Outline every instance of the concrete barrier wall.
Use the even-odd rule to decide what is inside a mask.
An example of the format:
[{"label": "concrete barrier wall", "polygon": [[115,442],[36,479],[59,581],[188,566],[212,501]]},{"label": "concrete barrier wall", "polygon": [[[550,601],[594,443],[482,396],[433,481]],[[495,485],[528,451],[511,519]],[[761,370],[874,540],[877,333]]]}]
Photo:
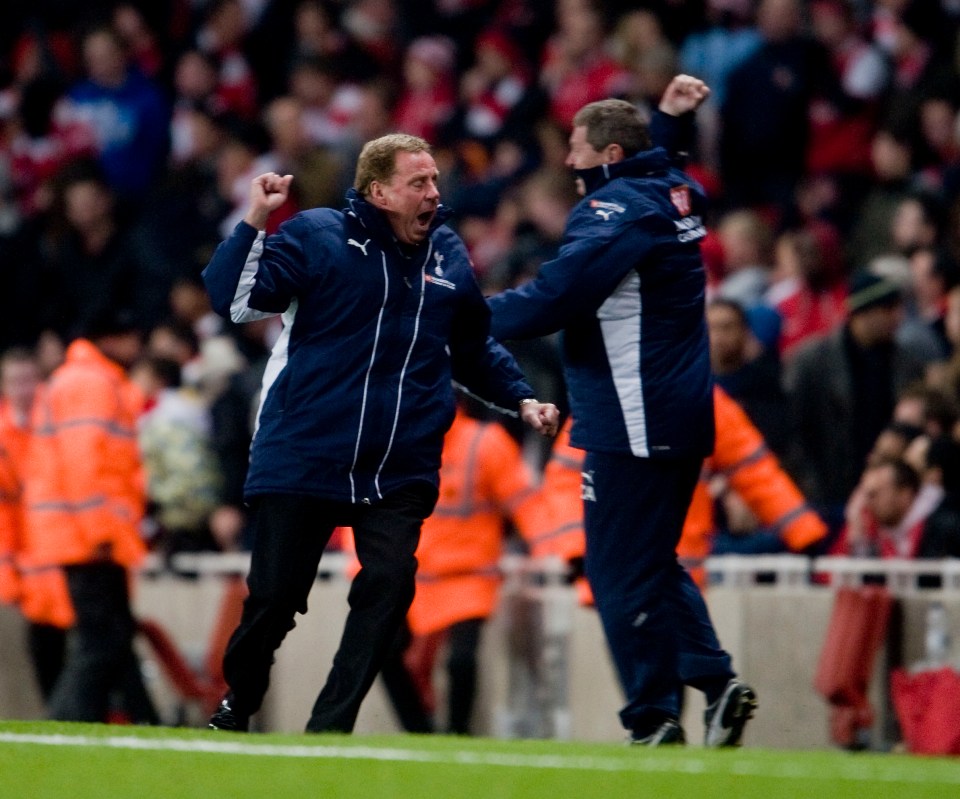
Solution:
[{"label": "concrete barrier wall", "polygon": [[[572,588],[557,585],[510,590],[484,629],[481,648],[480,687],[474,722],[475,733],[503,737],[556,737],[590,741],[620,741],[624,736],[616,715],[623,702],[595,610],[577,606]],[[811,686],[831,612],[834,592],[819,585],[759,585],[714,586],[707,594],[708,604],[723,645],[732,654],[737,671],[757,688],[761,709],[748,730],[746,746],[813,749],[830,747],[827,707]],[[318,580],[310,597],[308,614],[299,618],[278,653],[268,697],[255,723],[264,731],[301,731],[332,661],[346,612],[347,582],[342,579]],[[140,578],[134,599],[138,615],[161,621],[190,660],[199,664],[205,653],[224,584],[217,575],[188,580],[166,575]],[[0,718],[42,718],[42,706],[33,683],[25,643],[25,625],[12,609],[0,606]],[[960,631],[960,594],[935,591],[901,598],[904,620],[903,650],[905,662],[920,659],[923,619],[927,603],[934,597],[944,598],[956,630]],[[164,718],[201,726],[205,720],[195,707],[178,716],[178,704],[147,649],[140,645],[148,680]],[[382,688],[378,682],[362,708],[357,727],[358,733],[391,733],[399,730]],[[871,691],[878,711],[878,742],[887,723],[886,681],[881,655]],[[702,735],[702,697],[690,691],[683,721],[692,743]],[[517,602],[533,620],[526,629],[517,630]],[[438,671],[438,686],[443,691],[443,674]],[[551,592],[545,605],[543,590]]]}]

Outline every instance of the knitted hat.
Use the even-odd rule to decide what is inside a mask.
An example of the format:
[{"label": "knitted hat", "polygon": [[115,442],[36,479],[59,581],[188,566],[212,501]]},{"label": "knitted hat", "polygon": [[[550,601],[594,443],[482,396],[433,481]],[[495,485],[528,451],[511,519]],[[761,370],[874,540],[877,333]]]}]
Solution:
[{"label": "knitted hat", "polygon": [[848,295],[846,301],[848,313],[853,314],[880,306],[890,307],[900,303],[902,299],[900,286],[888,278],[879,276],[867,271],[861,270],[854,274],[850,282]]},{"label": "knitted hat", "polygon": [[123,308],[105,308],[98,311],[81,325],[81,335],[92,340],[135,332],[140,332],[141,328],[140,323],[136,315],[131,309]]}]

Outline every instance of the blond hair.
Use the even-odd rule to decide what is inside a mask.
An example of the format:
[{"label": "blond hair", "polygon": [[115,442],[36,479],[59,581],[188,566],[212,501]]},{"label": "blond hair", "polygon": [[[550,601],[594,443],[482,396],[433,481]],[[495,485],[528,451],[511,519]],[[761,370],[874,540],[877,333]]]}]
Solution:
[{"label": "blond hair", "polygon": [[396,156],[398,152],[418,153],[422,152],[431,153],[430,143],[420,137],[395,132],[370,141],[365,144],[358,158],[353,188],[362,195],[367,195],[373,182],[388,182],[396,170]]}]

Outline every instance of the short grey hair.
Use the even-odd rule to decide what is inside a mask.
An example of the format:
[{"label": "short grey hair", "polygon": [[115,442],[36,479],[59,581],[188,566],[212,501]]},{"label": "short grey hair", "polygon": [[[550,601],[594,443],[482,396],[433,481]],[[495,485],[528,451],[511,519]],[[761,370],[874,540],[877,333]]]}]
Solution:
[{"label": "short grey hair", "polygon": [[367,142],[362,149],[358,158],[354,182],[354,187],[360,195],[367,195],[373,182],[388,182],[396,170],[396,156],[398,152],[418,153],[422,152],[431,153],[431,146],[427,141],[417,136],[401,133],[392,133]]},{"label": "short grey hair", "polygon": [[618,144],[628,157],[650,148],[652,144],[645,115],[634,105],[624,100],[614,99],[607,99],[590,103],[582,107],[575,115],[573,121],[574,127],[586,127],[586,140],[598,153],[611,144]]}]

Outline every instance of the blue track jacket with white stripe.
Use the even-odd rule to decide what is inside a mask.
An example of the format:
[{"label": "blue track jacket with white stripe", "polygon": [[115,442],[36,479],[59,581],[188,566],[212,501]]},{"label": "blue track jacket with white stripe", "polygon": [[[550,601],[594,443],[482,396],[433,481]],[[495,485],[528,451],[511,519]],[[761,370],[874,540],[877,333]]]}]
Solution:
[{"label": "blue track jacket with white stripe", "polygon": [[400,247],[382,213],[350,189],[345,210],[314,209],[294,215],[270,238],[242,221],[215,252],[203,275],[215,312],[239,322],[281,314],[284,325],[265,372],[244,494],[295,493],[348,502],[373,502],[407,482],[425,480],[437,485],[443,437],[454,417],[453,379],[495,404],[512,409],[533,393],[511,355],[489,337],[489,310],[477,285],[463,241],[441,221],[448,215],[441,206],[428,239],[414,249]]},{"label": "blue track jacket with white stripe", "polygon": [[574,423],[570,443],[588,451],[631,454],[637,457],[706,456],[712,452],[714,436],[712,385],[704,311],[705,275],[698,242],[706,235],[702,220],[706,199],[700,186],[676,166],[664,148],[652,148],[620,162],[578,171],[588,192],[570,214],[557,258],[542,265],[535,280],[490,298],[492,336],[502,341],[562,332],[562,354]]}]

